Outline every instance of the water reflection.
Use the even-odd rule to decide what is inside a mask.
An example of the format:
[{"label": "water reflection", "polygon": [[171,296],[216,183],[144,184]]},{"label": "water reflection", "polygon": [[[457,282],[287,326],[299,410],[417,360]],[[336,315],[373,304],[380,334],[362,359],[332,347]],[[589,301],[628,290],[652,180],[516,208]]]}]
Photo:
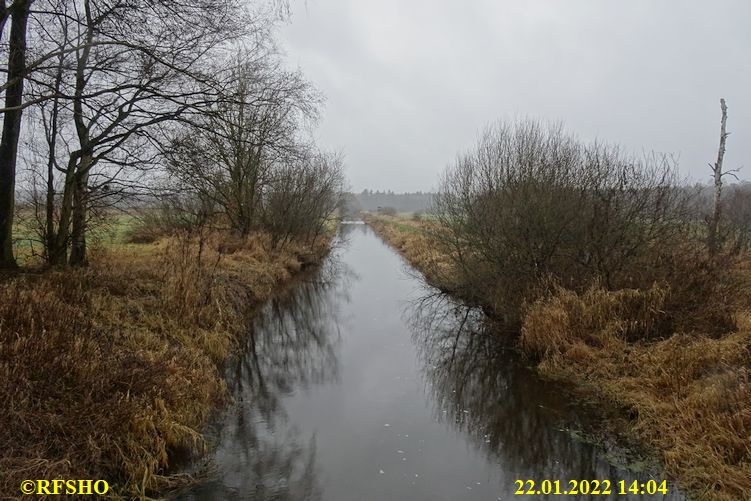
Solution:
[{"label": "water reflection", "polygon": [[[518,355],[499,334],[487,331],[480,312],[469,309],[425,286],[426,294],[414,301],[409,302],[404,314],[409,321],[419,353],[436,419],[448,424],[465,435],[478,450],[482,450],[490,461],[499,463],[504,471],[518,473],[506,476],[506,492],[515,492],[515,479],[550,480],[561,479],[562,489],[567,486],[567,480],[610,479],[614,484],[619,480],[644,482],[652,477],[647,474],[636,475],[617,467],[605,460],[604,451],[575,439],[565,430],[587,428],[576,408],[555,385],[542,380],[523,364]],[[644,496],[644,499],[685,499],[674,491],[666,496]],[[601,495],[591,499],[604,499]],[[581,494],[578,499],[588,499]],[[640,497],[631,495],[629,499]]]},{"label": "water reflection", "polygon": [[295,427],[289,425],[289,418],[283,404],[284,399],[313,385],[335,381],[338,375],[337,348],[341,338],[338,321],[340,307],[348,302],[346,285],[353,274],[333,255],[321,268],[298,284],[290,292],[272,300],[257,317],[238,355],[227,364],[226,377],[229,390],[236,403],[217,425],[215,430],[217,446],[212,465],[212,479],[178,498],[188,500],[250,499],[257,500],[320,500],[322,495],[316,462],[316,436],[303,437]]},{"label": "water reflection", "polygon": [[330,265],[312,280],[304,282],[291,294],[272,300],[255,323],[254,327],[247,337],[240,357],[230,369],[228,384],[233,395],[263,417],[269,425],[273,426],[274,420],[285,412],[279,400],[297,390],[307,388],[312,384],[321,384],[337,378],[337,367],[336,346],[340,338],[339,325],[331,320],[337,318],[337,311],[331,311],[347,298],[331,299],[330,294],[337,290],[333,273],[341,270]]},{"label": "water reflection", "polygon": [[[414,273],[401,271],[402,260],[379,240],[366,225],[342,225],[336,253],[292,292],[268,303],[244,341],[243,349],[227,368],[228,387],[236,402],[216,427],[212,479],[179,498],[192,501],[221,499],[363,501],[473,501],[515,498],[516,480],[560,480],[565,489],[567,480],[643,480],[611,465],[597,448],[577,440],[560,429],[581,426],[578,410],[557,392],[558,385],[542,382],[492,335],[484,332],[480,316],[430,289],[399,314],[420,283]],[[591,499],[615,499],[599,495]]]}]

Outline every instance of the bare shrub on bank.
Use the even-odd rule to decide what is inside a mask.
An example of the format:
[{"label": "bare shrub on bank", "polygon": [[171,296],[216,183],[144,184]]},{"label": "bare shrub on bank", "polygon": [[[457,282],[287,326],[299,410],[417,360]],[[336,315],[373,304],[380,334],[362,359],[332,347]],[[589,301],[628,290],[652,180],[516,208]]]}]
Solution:
[{"label": "bare shrub on bank", "polygon": [[583,144],[557,124],[547,124],[528,119],[488,127],[472,150],[460,156],[445,173],[432,212],[443,230],[435,235],[453,261],[460,276],[457,293],[503,320],[518,324],[523,304],[546,294],[552,284],[582,292],[597,279],[607,290],[650,287],[657,280],[678,288],[686,270],[680,268],[683,263],[696,261],[676,257],[698,254],[689,220],[686,216],[687,191],[679,189],[675,165],[670,156],[654,154],[638,158],[624,154],[618,147],[598,143]]},{"label": "bare shrub on bank", "polygon": [[275,167],[272,182],[261,200],[261,226],[272,235],[272,247],[282,246],[295,237],[305,242],[313,241],[322,233],[326,221],[340,205],[344,181],[341,156],[310,151],[303,153],[297,161]]}]

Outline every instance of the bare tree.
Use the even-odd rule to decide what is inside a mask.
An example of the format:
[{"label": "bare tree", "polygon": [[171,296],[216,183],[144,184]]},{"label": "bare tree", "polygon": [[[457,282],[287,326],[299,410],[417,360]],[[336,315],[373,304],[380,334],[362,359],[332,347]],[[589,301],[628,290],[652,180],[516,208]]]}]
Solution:
[{"label": "bare tree", "polygon": [[[136,170],[156,167],[157,142],[164,140],[169,123],[186,120],[205,111],[222,93],[221,83],[214,78],[221,73],[222,47],[251,40],[268,29],[270,24],[288,15],[286,0],[258,0],[247,4],[237,0],[167,0],[159,2],[120,0],[14,0],[9,6],[5,0],[0,7],[0,40],[7,20],[12,23],[7,78],[0,88],[5,94],[2,143],[0,149],[0,266],[13,266],[12,232],[16,170],[22,111],[43,106],[48,147],[47,161],[46,248],[50,263],[86,263],[86,212],[95,199],[100,203],[138,185]],[[53,202],[60,209],[55,229]],[[54,190],[60,177],[60,198]]]},{"label": "bare tree", "polygon": [[[48,217],[47,253],[52,264],[86,264],[86,232],[87,212],[95,202],[101,203],[137,185],[141,171],[158,168],[157,151],[171,123],[188,120],[207,111],[222,92],[221,83],[212,77],[217,73],[215,51],[257,28],[254,20],[245,15],[243,7],[232,0],[203,0],[199,2],[170,1],[154,3],[136,3],[120,0],[110,3],[97,0],[80,0],[71,3],[65,13],[59,5],[54,6],[59,16],[68,20],[72,26],[55,31],[41,26],[39,38],[60,55],[57,67],[63,74],[56,74],[45,81],[35,77],[41,90],[52,88],[57,110],[64,109],[65,113],[56,113],[50,129],[65,137],[67,159],[57,161],[54,142],[50,143],[50,162],[63,174],[57,230],[53,231]],[[48,169],[48,190],[54,189],[52,171]],[[69,29],[73,30],[73,36],[59,36]],[[54,194],[48,193],[48,200],[54,200]]]},{"label": "bare tree", "polygon": [[237,57],[238,64],[230,70],[232,86],[209,114],[180,131],[166,152],[170,172],[180,183],[216,205],[227,220],[230,228],[240,236],[245,236],[260,223],[259,210],[262,204],[262,197],[277,176],[276,166],[288,162],[294,162],[300,151],[298,136],[302,124],[315,117],[320,99],[309,83],[299,73],[282,70],[273,52],[259,58],[250,58],[246,52]]},{"label": "bare tree", "polygon": [[[272,46],[268,29],[276,19],[289,15],[285,0],[258,1],[252,15],[249,7],[236,0],[169,0],[154,3],[143,0],[16,0],[8,7],[4,1],[0,10],[0,38],[7,19],[12,20],[11,59],[7,81],[0,89],[6,93],[6,106],[1,109],[5,122],[0,160],[0,208],[0,227],[5,236],[0,264],[13,265],[12,224],[21,111],[30,108],[44,131],[43,147],[27,149],[24,153],[44,186],[32,186],[32,200],[47,259],[51,264],[86,265],[86,233],[91,210],[110,204],[129,193],[147,190],[143,174],[163,168],[159,153],[183,140],[184,152],[198,158],[199,154],[187,147],[196,136],[213,149],[213,158],[225,159],[226,177],[204,172],[202,183],[214,186],[203,193],[202,210],[222,200],[236,230],[245,235],[260,217],[257,213],[268,178],[264,171],[297,154],[303,117],[314,117],[320,100],[298,72],[282,72],[279,60],[266,57]],[[224,71],[226,49],[235,45],[246,46],[244,75]],[[187,124],[192,136],[172,134],[176,124]],[[27,21],[32,20],[32,45],[26,50]],[[40,6],[32,12],[29,8],[33,1]]]}]

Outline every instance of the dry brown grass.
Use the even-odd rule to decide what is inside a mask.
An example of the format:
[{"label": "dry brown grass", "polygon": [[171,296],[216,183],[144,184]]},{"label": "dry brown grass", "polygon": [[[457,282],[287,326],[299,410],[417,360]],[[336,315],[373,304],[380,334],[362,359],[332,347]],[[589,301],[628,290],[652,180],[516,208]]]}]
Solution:
[{"label": "dry brown grass", "polygon": [[431,243],[430,232],[437,230],[430,221],[424,220],[407,219],[403,217],[383,215],[365,215],[364,220],[382,239],[398,251],[409,262],[424,275],[429,282],[436,287],[445,291],[451,291],[455,289],[456,283],[456,275],[453,270],[450,261]]},{"label": "dry brown grass", "polygon": [[527,313],[520,343],[524,351],[538,358],[540,371],[546,375],[575,382],[597,397],[624,409],[633,430],[662,460],[667,472],[689,490],[702,498],[727,500],[748,499],[751,494],[751,388],[749,378],[751,371],[751,324],[745,317],[737,332],[718,338],[695,333],[677,333],[658,341],[628,341],[637,333],[647,338],[662,324],[666,315],[664,307],[668,291],[656,287],[647,291],[624,291],[608,292],[595,287],[580,295],[564,290],[532,306]]},{"label": "dry brown grass", "polygon": [[665,307],[668,290],[657,286],[645,291],[627,289],[611,292],[594,285],[581,295],[561,287],[552,296],[533,305],[526,313],[520,344],[524,351],[539,358],[555,358],[565,353],[573,346],[584,344],[612,350],[623,350],[629,340],[657,338],[664,330],[667,318]]},{"label": "dry brown grass", "polygon": [[272,295],[273,291],[307,263],[321,258],[329,243],[323,239],[312,246],[294,244],[281,251],[270,252],[262,235],[234,244],[232,255],[227,253],[226,238],[213,234],[201,244],[191,237],[176,237],[145,246],[126,246],[98,252],[89,269],[16,274],[3,277],[0,286],[0,400],[5,404],[0,419],[0,495],[18,496],[21,479],[107,479],[123,497],[142,497],[169,488],[184,479],[168,474],[172,452],[184,449],[200,452],[205,445],[199,431],[226,394],[219,366],[230,352],[253,306]]}]

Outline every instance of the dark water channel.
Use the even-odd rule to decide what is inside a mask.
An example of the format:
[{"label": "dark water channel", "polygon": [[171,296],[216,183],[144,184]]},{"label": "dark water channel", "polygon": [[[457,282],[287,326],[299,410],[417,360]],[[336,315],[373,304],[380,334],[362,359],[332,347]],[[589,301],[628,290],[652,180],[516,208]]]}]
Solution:
[{"label": "dark water channel", "polygon": [[[540,381],[493,337],[474,332],[472,314],[439,298],[365,225],[341,225],[345,243],[329,257],[320,270],[286,296],[270,303],[258,318],[242,352],[227,368],[228,385],[236,402],[217,423],[214,432],[215,448],[207,481],[178,497],[183,500],[388,500],[468,500],[545,499],[543,495],[514,495],[518,480],[561,480],[562,490],[569,487],[568,480],[611,480],[614,493],[619,480],[647,482],[653,476],[616,467],[609,451],[594,447],[568,430],[582,426],[576,408],[554,384]],[[562,499],[683,499],[669,483],[669,495],[551,496]]]}]

